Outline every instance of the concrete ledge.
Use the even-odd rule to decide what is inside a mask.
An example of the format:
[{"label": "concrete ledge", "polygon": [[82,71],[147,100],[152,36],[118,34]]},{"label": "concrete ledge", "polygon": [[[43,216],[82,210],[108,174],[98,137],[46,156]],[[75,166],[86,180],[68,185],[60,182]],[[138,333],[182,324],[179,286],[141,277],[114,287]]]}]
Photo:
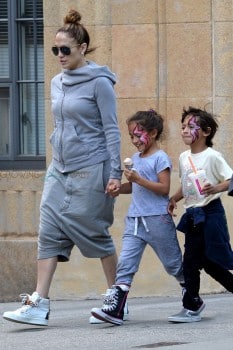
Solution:
[{"label": "concrete ledge", "polygon": [[1,272],[0,295],[0,302],[6,302],[19,300],[19,293],[31,293],[34,291],[36,283],[36,273],[37,251],[37,241],[22,241],[0,240],[0,260]]}]

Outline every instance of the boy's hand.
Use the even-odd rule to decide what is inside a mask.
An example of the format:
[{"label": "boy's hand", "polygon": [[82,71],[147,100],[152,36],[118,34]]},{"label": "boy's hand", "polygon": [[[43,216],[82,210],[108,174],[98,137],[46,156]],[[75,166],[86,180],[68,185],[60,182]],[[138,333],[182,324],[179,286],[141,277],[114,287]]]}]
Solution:
[{"label": "boy's hand", "polygon": [[217,193],[215,187],[216,186],[214,186],[209,183],[205,185],[202,189],[203,196],[204,194],[206,197],[210,195],[211,194]]},{"label": "boy's hand", "polygon": [[167,210],[170,215],[174,217],[178,216],[174,213],[174,209],[177,209],[177,205],[175,200],[172,198],[170,198],[168,204]]},{"label": "boy's hand", "polygon": [[223,192],[228,191],[230,180],[231,179],[229,179],[215,185],[210,184],[212,183],[207,183],[202,189],[203,194],[207,197],[208,196],[214,194]]},{"label": "boy's hand", "polygon": [[226,191],[228,187],[228,180],[221,183],[214,185],[213,185],[209,183],[204,186],[202,190],[203,193],[206,197],[210,195]]}]

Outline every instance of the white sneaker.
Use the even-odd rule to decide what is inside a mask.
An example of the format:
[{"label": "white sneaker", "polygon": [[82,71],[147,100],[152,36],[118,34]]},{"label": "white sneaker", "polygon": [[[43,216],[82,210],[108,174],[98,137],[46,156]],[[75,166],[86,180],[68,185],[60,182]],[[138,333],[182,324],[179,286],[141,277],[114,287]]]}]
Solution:
[{"label": "white sneaker", "polygon": [[50,303],[49,299],[41,298],[37,292],[35,292],[31,295],[27,294],[21,294],[20,296],[22,299],[22,307],[14,311],[3,312],[3,318],[9,321],[21,323],[34,325],[47,326],[49,317],[50,307]]},{"label": "white sneaker", "polygon": [[[94,316],[92,316],[94,315],[90,316],[89,321],[90,324],[101,324],[106,323],[105,321],[98,319]],[[126,301],[124,309],[124,312],[123,321],[125,321],[129,320],[129,314],[128,305],[127,301]],[[104,296],[109,295],[111,291],[111,289],[107,289],[105,294],[102,295]]]}]

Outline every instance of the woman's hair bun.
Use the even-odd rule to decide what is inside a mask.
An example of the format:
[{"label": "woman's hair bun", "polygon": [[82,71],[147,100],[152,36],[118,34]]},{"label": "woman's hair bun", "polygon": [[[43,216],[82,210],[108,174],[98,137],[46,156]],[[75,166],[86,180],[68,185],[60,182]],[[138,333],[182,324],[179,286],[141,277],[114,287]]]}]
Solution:
[{"label": "woman's hair bun", "polygon": [[68,13],[64,18],[64,25],[71,24],[76,24],[76,25],[80,24],[81,19],[81,15],[78,11],[71,9]]}]

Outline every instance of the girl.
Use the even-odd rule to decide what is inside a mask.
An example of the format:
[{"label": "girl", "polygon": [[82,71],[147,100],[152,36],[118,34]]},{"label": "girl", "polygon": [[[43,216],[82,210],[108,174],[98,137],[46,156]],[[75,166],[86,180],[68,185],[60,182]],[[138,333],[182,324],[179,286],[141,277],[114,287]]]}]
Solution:
[{"label": "girl", "polygon": [[137,148],[138,152],[133,155],[133,169],[125,169],[124,173],[128,182],[121,185],[119,193],[124,194],[128,194],[132,193],[132,199],[125,222],[125,231],[123,237],[123,244],[118,264],[115,283],[105,297],[102,309],[96,308],[92,309],[92,314],[99,319],[115,324],[120,325],[123,323],[123,311],[128,292],[135,274],[138,270],[142,255],[147,244],[152,247],[164,266],[167,272],[174,277],[181,283],[183,283],[182,261],[182,254],[178,243],[175,226],[172,217],[167,213],[167,209],[169,198],[171,166],[171,162],[168,156],[159,146],[159,139],[163,130],[163,118],[153,110],[147,111],[140,111],[127,120],[129,134],[133,145]]}]

